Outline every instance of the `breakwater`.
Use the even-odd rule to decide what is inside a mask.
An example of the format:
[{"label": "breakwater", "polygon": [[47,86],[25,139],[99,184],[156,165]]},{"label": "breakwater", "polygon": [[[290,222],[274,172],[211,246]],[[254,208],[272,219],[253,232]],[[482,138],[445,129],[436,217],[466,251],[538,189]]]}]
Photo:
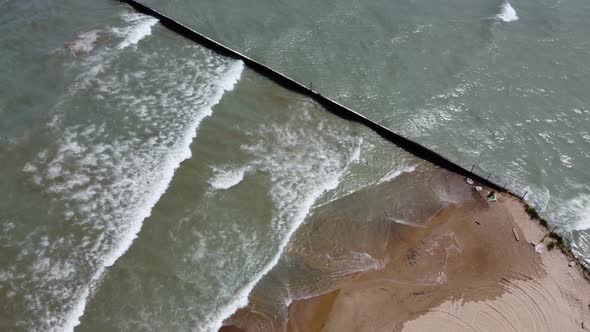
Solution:
[{"label": "breakwater", "polygon": [[497,191],[506,191],[505,186],[492,181],[490,179],[473,172],[473,168],[469,170],[448,159],[436,152],[414,141],[396,133],[392,130],[339,103],[271,68],[204,35],[184,25],[145,5],[133,0],[117,0],[129,5],[139,12],[156,18],[165,27],[181,35],[214,51],[218,54],[243,61],[246,66],[280,85],[310,98],[322,106],[328,111],[342,118],[360,123],[369,128],[382,137],[411,154],[442,168],[460,175],[468,177]]}]

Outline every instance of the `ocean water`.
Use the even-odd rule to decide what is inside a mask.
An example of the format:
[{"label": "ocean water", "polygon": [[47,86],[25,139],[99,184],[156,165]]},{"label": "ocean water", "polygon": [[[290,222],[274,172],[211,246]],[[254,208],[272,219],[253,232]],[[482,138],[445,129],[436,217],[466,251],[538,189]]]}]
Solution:
[{"label": "ocean water", "polygon": [[[461,198],[438,169],[390,145],[365,128],[333,116],[312,101],[282,88],[248,69],[242,62],[222,57],[163,28],[158,22],[115,2],[65,1],[0,1],[0,46],[0,185],[0,329],[10,331],[216,331],[231,314],[251,300],[266,316],[260,324],[280,320],[289,301],[323,292],[346,273],[381,267],[383,247],[399,223],[417,226],[439,207]],[[379,122],[438,151],[468,167],[474,164],[523,193],[571,243],[578,255],[590,263],[590,70],[589,3],[584,1],[453,1],[449,2],[328,0],[323,2],[221,1],[151,0],[146,3],[193,28],[275,68]]]},{"label": "ocean water", "polygon": [[[586,92],[588,87],[590,43],[586,33],[590,25],[584,14],[590,5],[583,1],[457,1],[435,4],[424,1],[352,1],[334,0],[317,4],[303,2],[280,4],[263,1],[244,9],[232,1],[200,2],[196,11],[185,10],[195,5],[187,1],[165,2],[155,0],[146,2],[202,32],[279,70],[301,82],[312,82],[314,89],[435,150],[469,168],[473,165],[485,176],[491,173],[497,181],[524,195],[567,237],[573,240],[573,249],[583,257],[590,256],[589,228],[590,172],[589,100]],[[231,29],[235,25],[249,29]]]}]

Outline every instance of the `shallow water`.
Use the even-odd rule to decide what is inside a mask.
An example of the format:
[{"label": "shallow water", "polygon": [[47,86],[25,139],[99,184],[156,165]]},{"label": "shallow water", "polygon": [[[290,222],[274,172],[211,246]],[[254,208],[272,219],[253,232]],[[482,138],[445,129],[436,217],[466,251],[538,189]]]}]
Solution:
[{"label": "shallow water", "polygon": [[[290,288],[278,283],[292,262],[284,252],[309,249],[297,234],[300,225],[322,211],[330,221],[348,208],[359,214],[372,212],[371,204],[391,204],[390,222],[417,224],[420,198],[407,202],[424,186],[407,179],[434,179],[433,169],[380,139],[366,129],[333,116],[309,100],[279,87],[244,67],[241,62],[224,58],[169,32],[153,20],[114,2],[35,1],[26,3],[3,1],[0,16],[0,75],[4,83],[0,93],[0,195],[0,323],[10,331],[82,330],[214,330],[255,291],[283,300],[315,292],[305,280]],[[468,169],[473,162],[522,192],[567,236],[582,257],[590,257],[590,208],[588,64],[590,53],[586,2],[520,1],[454,1],[445,3],[332,0],[320,3],[297,3],[214,1],[192,1],[146,2],[202,32],[297,79],[389,127],[462,162]],[[342,249],[340,259],[314,262],[328,270],[321,273],[299,270],[302,279],[329,281],[352,270],[373,268],[378,262],[378,249],[361,247]],[[339,236],[361,233],[372,218],[356,218]],[[377,197],[363,194],[367,189],[397,183],[391,194]],[[285,289],[301,293],[283,296]],[[451,197],[439,191],[443,202]]]}]

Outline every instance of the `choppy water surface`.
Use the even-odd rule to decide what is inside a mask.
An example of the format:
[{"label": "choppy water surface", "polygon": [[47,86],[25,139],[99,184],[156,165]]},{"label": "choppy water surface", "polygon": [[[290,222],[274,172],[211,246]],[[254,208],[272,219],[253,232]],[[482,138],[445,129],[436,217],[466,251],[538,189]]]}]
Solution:
[{"label": "choppy water surface", "polygon": [[[586,33],[590,27],[584,13],[590,5],[583,1],[511,1],[454,1],[438,4],[421,1],[351,1],[333,0],[320,4],[293,3],[277,4],[260,1],[263,5],[244,8],[232,6],[232,1],[200,3],[196,11],[178,10],[190,5],[187,1],[168,3],[154,1],[150,3],[205,33],[275,67],[302,82],[313,82],[314,88],[390,127],[461,162],[467,167],[476,164],[500,177],[517,189],[531,193],[528,197],[565,231],[578,238],[579,250],[587,251],[584,229],[588,228],[588,202],[590,174],[587,170],[590,138],[587,125],[590,115],[587,93],[590,42]],[[230,29],[233,23],[250,29]]]},{"label": "choppy water surface", "polygon": [[[379,236],[396,224],[416,224],[423,212],[456,196],[438,188],[437,170],[388,144],[364,128],[334,117],[309,100],[279,87],[244,67],[241,62],[221,57],[164,29],[157,21],[112,2],[0,2],[0,78],[0,185],[0,326],[6,331],[214,330],[252,294],[274,315],[282,315],[283,303],[318,292],[345,273],[379,267]],[[303,82],[312,81],[314,88],[398,131],[461,161],[467,168],[473,162],[529,194],[529,198],[570,239],[581,257],[590,257],[590,125],[589,87],[590,25],[585,15],[590,5],[584,1],[453,1],[445,3],[335,0],[317,2],[153,1],[145,3]],[[349,239],[353,246],[331,247],[318,234],[334,234],[334,238]]]}]

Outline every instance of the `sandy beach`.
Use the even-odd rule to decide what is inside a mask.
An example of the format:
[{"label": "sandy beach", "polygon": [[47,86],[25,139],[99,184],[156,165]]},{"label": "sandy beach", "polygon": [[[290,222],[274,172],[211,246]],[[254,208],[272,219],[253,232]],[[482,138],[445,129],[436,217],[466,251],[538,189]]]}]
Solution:
[{"label": "sandy beach", "polygon": [[[486,188],[480,192],[472,191],[472,195],[464,201],[443,208],[421,227],[403,227],[396,233],[396,241],[390,242],[386,263],[382,269],[356,273],[334,286],[334,290],[322,295],[294,301],[289,305],[287,331],[553,331],[557,330],[572,331],[584,329],[584,324],[590,324],[590,285],[586,280],[578,263],[573,267],[568,265],[571,258],[562,253],[557,244],[551,251],[547,246],[556,241],[547,235],[548,231],[535,220],[531,220],[520,200],[507,194],[497,194],[498,202],[489,202],[486,197]],[[221,330],[240,331],[236,326],[226,326]],[[260,330],[254,326],[240,326],[244,330]],[[532,244],[541,242],[539,254]],[[248,315],[247,310],[241,310],[237,315]]]}]

